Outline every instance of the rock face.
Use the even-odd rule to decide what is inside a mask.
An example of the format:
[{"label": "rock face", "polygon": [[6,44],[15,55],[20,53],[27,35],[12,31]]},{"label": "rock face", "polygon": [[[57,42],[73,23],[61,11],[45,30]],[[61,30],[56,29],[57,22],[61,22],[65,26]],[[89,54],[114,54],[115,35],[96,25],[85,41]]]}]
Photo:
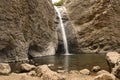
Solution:
[{"label": "rock face", "polygon": [[113,51],[114,50],[120,52],[120,45],[119,47],[120,41],[120,34],[119,36],[120,28],[120,1],[118,0],[66,0],[65,6],[66,6],[69,17],[71,21],[74,26],[75,32],[77,36],[77,40],[79,45],[80,51],[84,53],[105,53],[109,51]]},{"label": "rock face", "polygon": [[[56,35],[56,30],[54,24],[54,20],[55,14],[53,6],[51,2],[51,0],[10,0],[4,1],[6,0],[1,0],[0,3],[0,61],[3,62],[19,61],[28,59],[28,54],[29,54],[34,57],[43,56],[41,55],[54,55],[55,53],[55,49],[57,41],[56,40],[57,36]],[[48,54],[48,50],[50,53]]]}]

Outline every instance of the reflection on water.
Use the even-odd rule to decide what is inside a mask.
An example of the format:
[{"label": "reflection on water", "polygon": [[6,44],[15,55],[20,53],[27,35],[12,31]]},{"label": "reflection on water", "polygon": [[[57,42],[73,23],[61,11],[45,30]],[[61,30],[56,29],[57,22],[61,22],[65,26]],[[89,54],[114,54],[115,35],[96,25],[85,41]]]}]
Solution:
[{"label": "reflection on water", "polygon": [[67,73],[69,70],[69,55],[65,55],[64,62],[64,69]]},{"label": "reflection on water", "polygon": [[51,56],[36,58],[34,59],[35,63],[36,63],[40,65],[47,64],[53,64],[55,65],[50,68],[53,70],[63,69],[62,70],[64,69],[65,71],[74,70],[78,70],[86,68],[91,70],[92,67],[97,65],[101,67],[103,69],[108,70],[108,67],[105,59],[105,55],[91,54],[76,54],[74,55],[67,55],[67,56],[65,55]]}]

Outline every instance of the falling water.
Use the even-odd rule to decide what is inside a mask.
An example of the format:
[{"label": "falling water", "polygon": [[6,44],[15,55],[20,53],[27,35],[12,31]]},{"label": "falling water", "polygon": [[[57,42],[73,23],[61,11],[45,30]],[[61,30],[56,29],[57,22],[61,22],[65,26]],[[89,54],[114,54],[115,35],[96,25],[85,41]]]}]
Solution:
[{"label": "falling water", "polygon": [[62,17],[60,13],[60,12],[56,6],[55,5],[55,9],[58,14],[58,18],[59,16],[61,30],[63,39],[65,51],[65,55],[69,55],[68,45],[67,40],[67,39],[64,26],[62,19]]}]

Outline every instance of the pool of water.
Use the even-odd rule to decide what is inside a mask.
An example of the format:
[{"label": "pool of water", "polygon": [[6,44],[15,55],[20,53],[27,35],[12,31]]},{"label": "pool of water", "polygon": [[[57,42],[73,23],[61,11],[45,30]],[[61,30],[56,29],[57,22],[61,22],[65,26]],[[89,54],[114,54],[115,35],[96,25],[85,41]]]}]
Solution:
[{"label": "pool of water", "polygon": [[91,70],[93,66],[97,66],[96,65],[101,67],[103,69],[108,71],[109,68],[108,67],[107,63],[105,59],[105,55],[104,54],[100,55],[102,54],[98,55],[100,54],[76,54],[72,55],[67,55],[69,56],[63,55],[50,56],[35,58],[32,60],[39,65],[49,64],[53,64],[54,65],[50,67],[51,69],[55,71],[58,70],[64,70],[68,71],[73,70],[79,70],[87,68],[87,69]]}]

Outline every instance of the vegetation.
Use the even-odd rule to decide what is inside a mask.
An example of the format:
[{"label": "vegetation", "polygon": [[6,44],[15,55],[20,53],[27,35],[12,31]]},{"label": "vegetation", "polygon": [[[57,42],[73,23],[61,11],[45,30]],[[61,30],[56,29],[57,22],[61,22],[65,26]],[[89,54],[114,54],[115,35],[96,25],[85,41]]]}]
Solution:
[{"label": "vegetation", "polygon": [[63,5],[65,0],[60,0],[57,2],[53,4],[56,6],[62,6]]}]

